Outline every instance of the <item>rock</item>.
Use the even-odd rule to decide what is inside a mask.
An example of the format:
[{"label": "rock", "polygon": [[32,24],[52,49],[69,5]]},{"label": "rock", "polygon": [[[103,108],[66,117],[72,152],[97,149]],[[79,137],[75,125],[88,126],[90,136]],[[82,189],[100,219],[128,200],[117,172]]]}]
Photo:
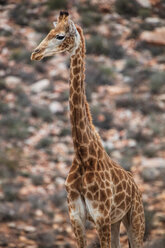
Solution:
[{"label": "rock", "polygon": [[15,210],[16,209],[14,209],[6,204],[4,204],[2,205],[1,203],[0,208],[0,221],[7,221],[15,219],[17,214]]},{"label": "rock", "polygon": [[18,184],[5,183],[2,187],[4,195],[6,200],[10,201],[14,201],[14,200],[18,199],[19,193],[19,191],[21,187],[22,186]]},{"label": "rock", "polygon": [[33,226],[25,226],[24,229],[26,232],[31,232],[29,233],[34,232],[36,231],[36,228]]},{"label": "rock", "polygon": [[49,105],[49,106],[50,111],[54,114],[57,113],[62,113],[64,110],[63,106],[61,105],[63,104],[58,103],[60,102],[55,101],[53,102]]},{"label": "rock", "polygon": [[97,31],[98,32],[102,35],[108,37],[109,37],[110,33],[109,27],[107,25],[103,24],[96,27],[98,28],[96,29]]},{"label": "rock", "polygon": [[0,234],[0,247],[7,247],[8,243],[8,237],[3,234]]},{"label": "rock", "polygon": [[112,142],[108,141],[106,142],[102,142],[104,147],[106,150],[110,150],[114,149],[114,144]]},{"label": "rock", "polygon": [[144,180],[146,181],[150,181],[155,180],[159,178],[163,180],[164,180],[165,170],[165,162],[163,158],[153,158],[149,159],[143,158],[142,160],[142,164],[143,168],[142,173],[141,173]]},{"label": "rock", "polygon": [[35,214],[38,218],[39,217],[43,216],[43,211],[42,211],[39,209],[38,208],[35,212]]},{"label": "rock", "polygon": [[39,93],[46,89],[49,85],[49,80],[47,79],[43,79],[41,80],[40,80],[34,83],[31,87],[31,91],[35,93]]},{"label": "rock", "polygon": [[157,179],[160,173],[159,173],[158,169],[154,168],[144,168],[141,174],[145,182],[146,181],[152,181]]},{"label": "rock", "polygon": [[32,226],[18,225],[17,228],[18,230],[22,230],[26,232],[31,233],[36,231],[36,228],[33,226]]},{"label": "rock", "polygon": [[156,25],[160,23],[160,18],[156,17],[149,17],[145,19],[145,22],[150,23],[148,24]]},{"label": "rock", "polygon": [[123,156],[120,160],[120,164],[125,170],[130,171],[133,164],[132,157],[128,156]]},{"label": "rock", "polygon": [[156,248],[154,247],[160,248],[164,248],[165,246],[165,237],[161,237],[163,238],[156,239],[156,240],[151,242],[148,244],[146,244],[148,245],[143,248]]},{"label": "rock", "polygon": [[142,160],[142,165],[145,167],[154,167],[160,169],[165,169],[165,160],[163,158],[159,158],[159,157],[157,158],[148,158],[150,159],[144,158]]},{"label": "rock", "polygon": [[66,207],[66,201],[67,195],[65,190],[62,190],[58,193],[56,193],[51,196],[51,199],[53,203],[56,207],[60,207],[62,209]]},{"label": "rock", "polygon": [[161,2],[161,0],[149,0],[151,4],[151,5],[155,6]]},{"label": "rock", "polygon": [[150,8],[151,6],[150,0],[136,0],[142,7],[146,8]]},{"label": "rock", "polygon": [[54,231],[43,231],[45,232],[41,232],[37,234],[37,239],[39,246],[39,247],[44,248],[49,248],[54,247],[55,236],[53,232]]},{"label": "rock", "polygon": [[14,222],[10,222],[8,225],[8,227],[12,228],[13,229],[17,228],[16,227],[16,224]]},{"label": "rock", "polygon": [[40,185],[42,185],[44,181],[43,175],[39,174],[35,174],[37,175],[32,175],[31,178],[33,184],[37,186]]},{"label": "rock", "polygon": [[65,182],[65,179],[61,177],[56,177],[55,181],[56,187],[57,185],[60,186],[60,185],[63,186]]},{"label": "rock", "polygon": [[19,77],[11,76],[7,76],[5,79],[5,83],[8,88],[13,89],[14,88],[21,83],[21,79]]},{"label": "rock", "polygon": [[116,85],[111,86],[107,85],[109,86],[106,86],[106,91],[110,94],[108,95],[113,96],[129,93],[130,91],[130,87],[125,85],[123,86],[114,86]]},{"label": "rock", "polygon": [[128,84],[132,82],[133,80],[133,78],[129,76],[124,76],[123,78],[123,82]]},{"label": "rock", "polygon": [[161,28],[157,28],[153,31],[146,31],[142,32],[141,36],[140,34],[140,39],[149,43],[151,43],[157,45],[165,45],[165,27],[159,27]]}]

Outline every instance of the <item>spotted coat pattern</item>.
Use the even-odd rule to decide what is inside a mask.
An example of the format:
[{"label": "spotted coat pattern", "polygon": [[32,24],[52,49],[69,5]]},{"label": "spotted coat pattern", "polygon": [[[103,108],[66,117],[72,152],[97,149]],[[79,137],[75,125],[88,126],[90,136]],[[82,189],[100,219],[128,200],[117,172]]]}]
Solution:
[{"label": "spotted coat pattern", "polygon": [[[69,51],[71,55],[70,72],[70,95],[69,99],[70,111],[70,118],[72,129],[72,135],[75,154],[74,159],[65,183],[68,194],[68,205],[70,218],[79,248],[85,248],[87,244],[85,236],[85,223],[86,219],[92,221],[95,225],[99,236],[101,248],[120,248],[119,235],[119,230],[121,221],[123,222],[127,230],[129,242],[131,248],[141,248],[143,244],[144,228],[144,214],[141,194],[130,172],[127,172],[109,157],[102,145],[101,140],[93,125],[89,107],[86,99],[84,82],[85,78],[85,67],[84,63],[85,57],[85,43],[82,29],[77,25],[74,33],[74,25],[69,21],[67,12],[61,12],[58,21],[57,27],[49,33],[45,39],[41,43],[32,55],[32,59],[41,59],[44,55],[45,50],[50,42],[58,32],[65,32],[66,37],[64,41],[58,45],[54,53],[64,51]],[[80,40],[78,46],[75,41],[79,35]]]}]

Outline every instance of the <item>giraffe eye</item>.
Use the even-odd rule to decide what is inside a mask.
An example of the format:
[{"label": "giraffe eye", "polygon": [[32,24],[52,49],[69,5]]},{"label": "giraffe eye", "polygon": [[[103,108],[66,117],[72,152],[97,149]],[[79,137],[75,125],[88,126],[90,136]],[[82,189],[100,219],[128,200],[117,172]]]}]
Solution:
[{"label": "giraffe eye", "polygon": [[62,40],[66,37],[63,35],[56,35],[56,39],[61,40]]}]

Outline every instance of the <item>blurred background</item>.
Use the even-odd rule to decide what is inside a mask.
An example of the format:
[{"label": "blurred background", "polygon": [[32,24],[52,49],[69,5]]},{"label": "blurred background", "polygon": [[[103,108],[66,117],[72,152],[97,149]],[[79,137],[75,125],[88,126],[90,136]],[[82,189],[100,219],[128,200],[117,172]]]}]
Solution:
[{"label": "blurred background", "polygon": [[[0,0],[0,145],[0,247],[19,248],[36,248],[75,247],[73,232],[70,225],[66,201],[66,192],[64,186],[64,182],[72,162],[73,150],[69,117],[68,99],[69,57],[63,54],[37,61],[31,62],[30,57],[32,51],[46,35],[53,26],[52,22],[56,20],[59,10],[69,10],[71,18],[83,28],[86,40],[86,91],[94,123],[102,139],[106,151],[127,170],[131,170],[137,183],[143,194],[146,222],[145,247],[152,248],[165,248],[165,101],[165,0],[155,0],[76,0],[23,0]],[[87,233],[88,239],[91,243],[89,247],[99,247],[95,238],[96,234],[91,224],[87,223]],[[121,226],[121,243],[123,248],[128,247],[125,230]]]}]

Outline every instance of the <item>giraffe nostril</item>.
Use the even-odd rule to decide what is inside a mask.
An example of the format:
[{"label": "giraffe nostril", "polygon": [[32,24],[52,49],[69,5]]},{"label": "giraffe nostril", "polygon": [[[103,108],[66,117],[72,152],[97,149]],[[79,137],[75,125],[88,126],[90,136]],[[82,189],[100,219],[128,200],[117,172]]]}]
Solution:
[{"label": "giraffe nostril", "polygon": [[34,53],[36,53],[40,52],[40,48],[39,50],[38,48],[34,50]]}]

